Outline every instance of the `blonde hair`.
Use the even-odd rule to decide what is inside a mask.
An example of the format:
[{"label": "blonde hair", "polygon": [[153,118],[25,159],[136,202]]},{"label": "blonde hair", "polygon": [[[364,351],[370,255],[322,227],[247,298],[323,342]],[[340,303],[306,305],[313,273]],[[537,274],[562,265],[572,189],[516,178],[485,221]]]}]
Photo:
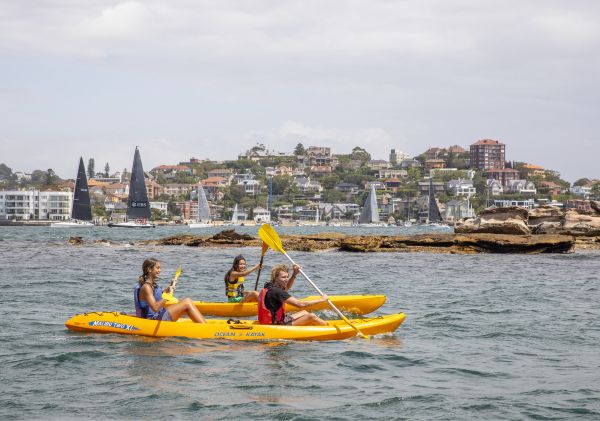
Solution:
[{"label": "blonde hair", "polygon": [[288,266],[285,264],[280,264],[275,266],[274,266],[271,271],[271,282],[274,284],[280,272],[284,272],[288,273]]}]

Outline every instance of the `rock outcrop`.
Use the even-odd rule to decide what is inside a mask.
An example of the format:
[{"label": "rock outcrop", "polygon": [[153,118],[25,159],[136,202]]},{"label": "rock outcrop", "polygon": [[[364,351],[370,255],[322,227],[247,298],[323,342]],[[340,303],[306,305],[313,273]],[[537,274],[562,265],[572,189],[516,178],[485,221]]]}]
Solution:
[{"label": "rock outcrop", "polygon": [[522,235],[530,234],[531,230],[527,224],[528,216],[527,210],[519,207],[508,207],[504,208],[493,208],[483,210],[477,218],[461,221],[455,225],[455,233],[482,233],[499,234]]},{"label": "rock outcrop", "polygon": [[82,237],[80,236],[71,236],[68,241],[68,244],[75,245],[80,245],[84,244],[84,241]]},{"label": "rock outcrop", "polygon": [[545,234],[552,234],[582,236],[600,236],[600,203],[592,201],[590,204],[592,211],[570,210],[565,211],[560,208],[549,206],[544,206],[528,211],[522,208],[514,207],[486,209],[476,218],[458,222],[455,226],[455,232],[463,234],[480,233],[525,235],[532,234],[540,235]]},{"label": "rock outcrop", "polygon": [[[335,250],[353,252],[425,252],[469,254],[474,253],[563,253],[572,251],[575,244],[575,237],[562,235],[523,235],[489,234],[424,234],[412,236],[349,236],[337,233],[324,233],[315,235],[306,235],[280,236],[285,251],[306,251]],[[228,234],[224,236],[202,237],[191,235],[174,236],[159,240],[142,242],[142,244],[171,245],[184,245],[194,247],[260,247],[262,243],[261,239],[250,236],[239,237]]]}]

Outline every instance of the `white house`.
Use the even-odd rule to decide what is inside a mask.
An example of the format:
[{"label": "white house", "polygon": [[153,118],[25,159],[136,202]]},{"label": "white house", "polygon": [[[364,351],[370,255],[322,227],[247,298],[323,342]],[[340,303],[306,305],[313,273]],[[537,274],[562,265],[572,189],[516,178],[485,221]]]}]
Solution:
[{"label": "white house", "polygon": [[380,169],[376,177],[380,179],[401,178],[402,178],[408,175],[408,171],[401,169]]},{"label": "white house", "polygon": [[454,179],[456,180],[450,180],[447,184],[448,189],[456,196],[465,196],[470,197],[476,195],[476,190],[473,184],[472,180]]},{"label": "white house", "polygon": [[297,177],[294,181],[297,186],[302,193],[315,192],[319,193],[323,191],[323,187],[320,183],[310,180],[310,177]]},{"label": "white house", "polygon": [[531,194],[536,195],[537,191],[533,182],[519,179],[520,180],[508,180],[507,185],[508,190],[512,193],[523,194]]},{"label": "white house", "polygon": [[447,221],[455,221],[459,220],[463,218],[474,218],[474,211],[470,204],[468,200],[451,200],[446,204],[445,217],[444,219]]},{"label": "white house", "polygon": [[487,189],[490,195],[495,196],[502,194],[504,191],[504,189],[500,181],[493,179],[487,179],[486,181],[487,185]]},{"label": "white house", "polygon": [[157,201],[152,201],[154,202],[149,202],[151,210],[152,209],[157,209],[162,212],[166,214],[168,210],[168,204],[167,202]]},{"label": "white house", "polygon": [[271,222],[271,218],[270,211],[267,209],[261,207],[253,208],[253,212],[254,220],[257,224],[260,223],[269,223]]},{"label": "white house", "polygon": [[0,219],[7,220],[28,220],[33,219],[57,221],[69,219],[73,200],[73,193],[69,191],[65,192],[30,190],[26,191],[14,190],[9,191],[0,191]]},{"label": "white house", "polygon": [[591,194],[591,186],[574,186],[570,188],[570,192],[575,195],[580,196],[581,196],[585,199],[589,198]]},{"label": "white house", "polygon": [[260,182],[257,180],[251,179],[247,179],[239,182],[237,184],[243,187],[246,194],[255,195],[257,195],[260,191]]}]

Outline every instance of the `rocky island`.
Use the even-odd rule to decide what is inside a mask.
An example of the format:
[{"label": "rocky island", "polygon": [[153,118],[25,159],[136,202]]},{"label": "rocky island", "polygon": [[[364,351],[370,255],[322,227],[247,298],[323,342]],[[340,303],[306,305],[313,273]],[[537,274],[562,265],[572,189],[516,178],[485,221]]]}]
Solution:
[{"label": "rocky island", "polygon": [[[333,250],[353,252],[425,252],[462,254],[483,253],[566,253],[581,249],[600,249],[600,203],[592,201],[592,211],[562,210],[558,208],[547,206],[531,210],[516,207],[485,209],[477,218],[460,221],[455,227],[455,233],[433,233],[413,235],[347,235],[335,232],[326,232],[309,235],[281,235],[284,249],[298,251],[316,251]],[[187,246],[192,247],[260,247],[262,242],[259,238],[251,235],[238,233],[233,229],[228,229],[211,236],[205,236],[190,234],[177,235],[155,240],[146,240],[135,243],[141,245]],[[82,237],[70,237],[69,244],[83,244]],[[96,240],[101,243],[108,240]]]}]

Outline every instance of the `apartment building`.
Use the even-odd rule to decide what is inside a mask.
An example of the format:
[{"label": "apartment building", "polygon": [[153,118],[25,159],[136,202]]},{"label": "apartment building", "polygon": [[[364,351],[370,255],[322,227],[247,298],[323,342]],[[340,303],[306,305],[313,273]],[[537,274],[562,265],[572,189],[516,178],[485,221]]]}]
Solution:
[{"label": "apartment building", "polygon": [[480,170],[505,169],[505,144],[502,143],[496,140],[484,139],[476,142],[470,146],[470,163],[471,167]]},{"label": "apartment building", "polygon": [[0,219],[5,220],[30,220],[35,219],[42,220],[59,221],[69,219],[73,198],[73,193],[68,191],[66,192],[30,190],[26,191],[15,190],[0,191]]}]

